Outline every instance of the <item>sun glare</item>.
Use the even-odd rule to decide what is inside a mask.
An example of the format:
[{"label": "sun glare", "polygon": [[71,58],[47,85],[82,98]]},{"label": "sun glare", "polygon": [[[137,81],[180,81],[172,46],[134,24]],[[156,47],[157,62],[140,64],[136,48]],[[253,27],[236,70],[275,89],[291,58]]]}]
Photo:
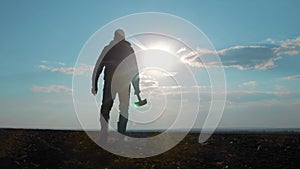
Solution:
[{"label": "sun glare", "polygon": [[[177,47],[178,45],[172,41],[168,39],[166,40],[157,40],[157,38],[150,38],[144,39],[132,38],[131,41],[135,46],[138,49],[136,54],[138,57],[140,62],[140,66],[143,67],[156,67],[168,70],[174,68],[174,67],[178,61]],[[157,72],[153,74],[159,75],[157,73]]]},{"label": "sun glare", "polygon": [[172,50],[172,48],[171,44],[168,44],[164,42],[158,42],[151,44],[145,48],[150,49],[160,50],[171,53],[176,52]]}]

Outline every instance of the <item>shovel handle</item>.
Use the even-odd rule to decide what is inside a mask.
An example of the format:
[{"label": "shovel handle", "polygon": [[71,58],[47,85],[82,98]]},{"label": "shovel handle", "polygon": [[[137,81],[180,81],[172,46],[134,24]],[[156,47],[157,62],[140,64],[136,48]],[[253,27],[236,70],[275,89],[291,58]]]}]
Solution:
[{"label": "shovel handle", "polygon": [[140,102],[142,100],[139,94],[138,93],[137,97]]}]

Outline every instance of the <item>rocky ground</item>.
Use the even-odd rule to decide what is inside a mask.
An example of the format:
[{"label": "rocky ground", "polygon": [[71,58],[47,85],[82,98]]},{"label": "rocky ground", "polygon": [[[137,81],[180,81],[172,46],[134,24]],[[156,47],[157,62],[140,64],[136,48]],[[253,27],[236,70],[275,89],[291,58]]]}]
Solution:
[{"label": "rocky ground", "polygon": [[232,168],[236,169],[249,168],[258,169],[263,168],[282,169],[293,168],[295,169],[300,168],[300,133],[283,132],[279,133],[260,133],[256,132],[246,133],[233,132],[221,133],[215,133],[205,144],[198,144],[198,133],[191,133],[179,144],[170,150],[162,154],[153,157],[141,159],[129,158],[121,157],[110,153],[102,149],[96,144],[82,131],[65,131],[43,130],[0,129],[0,169],[4,169],[8,168],[13,169],[25,168],[32,169],[70,169],[119,168],[143,168],[178,168],[221,169]]}]

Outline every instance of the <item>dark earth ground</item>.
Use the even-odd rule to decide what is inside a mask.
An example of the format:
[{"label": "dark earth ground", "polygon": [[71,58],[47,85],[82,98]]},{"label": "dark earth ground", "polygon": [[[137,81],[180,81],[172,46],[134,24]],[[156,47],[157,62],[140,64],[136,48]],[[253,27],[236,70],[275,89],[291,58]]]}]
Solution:
[{"label": "dark earth ground", "polygon": [[289,168],[300,169],[300,132],[220,132],[216,133],[206,142],[202,144],[197,143],[199,133],[191,133],[179,144],[170,150],[162,154],[150,158],[138,159],[121,157],[110,153],[97,146],[83,131],[34,130],[12,129],[0,129],[0,169],[12,168],[33,169],[65,169],[63,168],[74,169],[115,168],[171,168],[199,168],[212,169],[217,168],[222,169],[231,168],[238,169],[247,168],[258,169],[263,168],[282,169]]}]

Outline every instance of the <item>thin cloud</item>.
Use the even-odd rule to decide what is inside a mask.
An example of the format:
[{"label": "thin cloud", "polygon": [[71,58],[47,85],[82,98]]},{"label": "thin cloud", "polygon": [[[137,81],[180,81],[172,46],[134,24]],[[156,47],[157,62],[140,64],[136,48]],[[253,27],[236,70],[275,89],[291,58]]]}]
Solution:
[{"label": "thin cloud", "polygon": [[177,72],[169,72],[161,74],[166,77],[173,77],[177,75]]},{"label": "thin cloud", "polygon": [[183,47],[181,48],[176,52],[179,54],[187,50],[185,47]]},{"label": "thin cloud", "polygon": [[228,90],[227,93],[227,98],[232,101],[238,101],[242,98],[263,99],[270,99],[279,97],[292,98],[296,95],[299,96],[300,94],[300,92],[287,89],[286,87],[279,85],[275,85],[274,84],[273,89],[265,90]]},{"label": "thin cloud", "polygon": [[289,90],[284,87],[279,85],[275,85],[275,91],[277,94],[278,95],[285,95],[293,93],[293,92]]},{"label": "thin cloud", "polygon": [[276,58],[274,54],[273,49],[265,46],[236,46],[231,48],[225,49],[218,51],[218,53],[225,67],[228,67],[237,68],[241,70],[252,69],[256,69],[260,70],[269,69],[275,67],[274,60],[278,59]]},{"label": "thin cloud", "polygon": [[291,75],[293,76],[289,76],[281,78],[281,80],[291,81],[296,80],[300,80],[300,75]]},{"label": "thin cloud", "polygon": [[51,69],[46,66],[46,65],[42,64],[38,66],[40,69],[48,70]]},{"label": "thin cloud", "polygon": [[[282,59],[282,57],[287,56],[298,55],[300,52],[300,37],[283,41],[277,41],[269,39],[266,41],[270,43],[269,45],[243,46],[236,46],[216,51],[200,48],[193,51],[189,50],[185,50],[180,52],[181,56],[181,60],[191,66],[196,67],[200,67],[209,66],[207,67],[220,66],[217,62],[210,61],[206,59],[218,55],[222,62],[224,68],[235,68],[241,70],[246,70],[250,69],[263,70],[270,69],[276,67],[276,61]],[[202,62],[204,58],[205,62]]]},{"label": "thin cloud", "polygon": [[61,85],[57,85],[43,86],[34,85],[31,87],[31,91],[35,92],[44,93],[68,93],[68,94],[72,92],[72,89],[66,86]]},{"label": "thin cloud", "polygon": [[[299,54],[300,50],[300,37],[298,37],[294,39],[289,39],[285,41],[278,41],[277,43],[281,44],[280,45],[277,49],[276,47],[274,53],[279,56],[286,55],[295,55]],[[276,41],[274,42],[276,43]]]},{"label": "thin cloud", "polygon": [[72,67],[61,67],[59,68],[51,68],[50,71],[53,72],[60,72],[66,74],[73,74],[75,69]]},{"label": "thin cloud", "polygon": [[65,66],[66,64],[62,62],[58,61],[57,64],[60,65]]},{"label": "thin cloud", "polygon": [[48,62],[47,61],[43,61],[41,62],[43,63],[38,66],[39,68],[44,70],[48,70],[52,72],[58,72],[69,75],[74,75],[72,74],[79,75],[83,75],[87,72],[92,72],[93,68],[93,66],[89,65],[79,65],[79,66],[75,68],[76,67],[65,67],[66,64],[62,62],[55,62],[57,63],[53,66],[49,66]]},{"label": "thin cloud", "polygon": [[255,81],[247,81],[249,82],[245,82],[241,85],[245,86],[250,87],[255,87],[259,84]]},{"label": "thin cloud", "polygon": [[157,88],[159,85],[158,81],[152,80],[142,80],[140,83],[142,90],[144,90],[152,88]]}]

